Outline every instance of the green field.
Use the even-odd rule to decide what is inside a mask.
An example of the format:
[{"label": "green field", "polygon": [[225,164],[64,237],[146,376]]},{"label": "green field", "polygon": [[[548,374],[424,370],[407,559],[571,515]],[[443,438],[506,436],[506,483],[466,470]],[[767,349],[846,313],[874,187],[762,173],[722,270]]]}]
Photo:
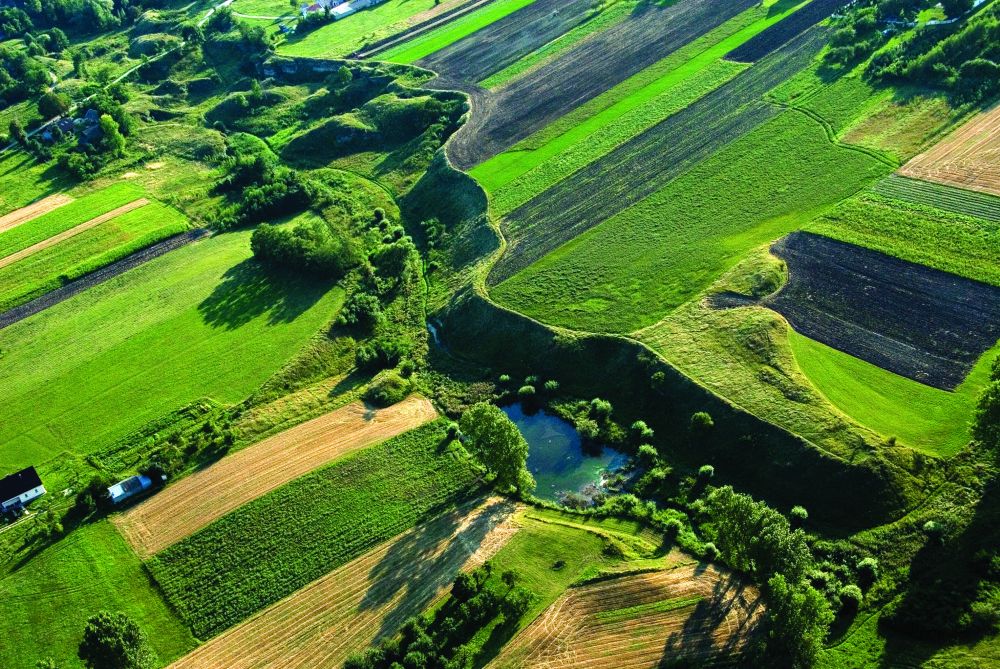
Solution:
[{"label": "green field", "polygon": [[4,215],[43,197],[70,186],[72,183],[57,166],[49,164],[39,163],[32,157],[17,150],[0,155],[0,180],[4,184],[0,190],[0,215]]},{"label": "green field", "polygon": [[0,459],[11,469],[44,462],[62,452],[85,454],[104,446],[148,421],[199,398],[210,397],[221,402],[240,402],[279,368],[337,311],[343,293],[310,279],[270,278],[250,259],[249,232],[229,233],[181,248],[3,330],[3,349],[0,355],[0,402],[5,406],[5,419],[0,425]]},{"label": "green field", "polygon": [[1000,221],[1000,197],[984,193],[904,177],[894,174],[880,181],[873,187],[873,191],[881,195],[914,204],[930,206],[953,213],[982,218],[991,221]]},{"label": "green field", "polygon": [[289,2],[281,0],[236,0],[231,7],[235,13],[251,16],[277,17],[286,16],[293,16],[298,14],[298,5],[292,7]]},{"label": "green field", "polygon": [[546,322],[589,331],[627,332],[650,325],[695,296],[754,247],[804,225],[813,217],[887,173],[890,167],[866,154],[831,144],[823,127],[808,116],[790,110],[730,145],[641,202],[574,239],[491,291],[503,304]]},{"label": "green field", "polygon": [[19,563],[20,554],[13,555],[16,562],[0,567],[0,598],[3,602],[3,615],[0,621],[0,664],[7,669],[33,669],[37,661],[51,656],[62,669],[84,667],[75,655],[87,618],[102,610],[123,611],[132,617],[147,634],[162,663],[170,662],[195,646],[194,638],[164,601],[137,558],[113,526],[106,520],[80,527],[56,543],[45,548],[24,564]]},{"label": "green field", "polygon": [[456,502],[476,488],[477,475],[463,451],[450,443],[439,420],[344,458],[241,507],[201,531],[159,553],[148,563],[151,570],[170,602],[200,639],[212,636]]},{"label": "green field", "polygon": [[438,4],[437,0],[387,0],[382,3],[340,20],[325,24],[301,37],[292,37],[278,49],[283,55],[294,56],[336,58],[346,56],[371,42],[388,36],[404,28],[405,21],[416,14],[432,9]]},{"label": "green field", "polygon": [[185,217],[175,210],[158,203],[153,202],[63,241],[55,246],[32,254],[0,270],[0,311],[8,309],[52,290],[69,281],[80,277],[161,240],[187,230],[189,225]]},{"label": "green field", "polygon": [[24,249],[142,197],[146,194],[141,188],[128,182],[121,182],[81,198],[0,234],[0,258],[4,257]]},{"label": "green field", "polygon": [[496,0],[483,7],[458,18],[415,38],[405,42],[376,56],[376,60],[410,64],[435,52],[479,30],[532,3],[535,0]]}]

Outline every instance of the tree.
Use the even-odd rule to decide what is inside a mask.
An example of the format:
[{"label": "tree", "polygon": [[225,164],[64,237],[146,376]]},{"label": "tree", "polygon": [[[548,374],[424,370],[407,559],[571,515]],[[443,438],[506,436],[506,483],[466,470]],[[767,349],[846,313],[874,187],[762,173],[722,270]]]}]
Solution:
[{"label": "tree", "polygon": [[991,382],[980,396],[974,415],[973,426],[973,437],[988,448],[997,448],[1000,444],[1000,357],[994,364],[991,376]]},{"label": "tree", "polygon": [[109,114],[102,114],[99,119],[99,124],[103,135],[102,142],[103,149],[109,154],[114,157],[120,157],[124,155],[125,151],[126,141],[120,130],[117,122]]},{"label": "tree", "polygon": [[956,18],[963,15],[973,8],[974,0],[941,0],[941,4],[947,17],[950,18]]},{"label": "tree", "polygon": [[50,91],[44,94],[39,100],[38,105],[38,109],[43,118],[47,120],[66,114],[70,108],[70,101],[66,95]]},{"label": "tree", "polygon": [[771,659],[767,666],[800,669],[812,666],[822,646],[829,627],[833,620],[833,614],[825,598],[810,585],[795,586],[778,573],[768,581],[767,599],[768,603],[768,628],[767,653]]},{"label": "tree", "polygon": [[480,402],[469,408],[461,418],[460,425],[462,432],[468,439],[468,443],[472,452],[488,470],[495,475],[497,484],[502,487],[515,487],[524,492],[531,492],[524,487],[534,483],[527,471],[526,464],[528,453],[528,445],[515,424],[498,407],[486,402]]},{"label": "tree", "polygon": [[157,659],[144,632],[138,627],[137,623],[124,613],[113,613],[102,611],[88,620],[78,652],[79,657],[89,669],[148,669],[156,665]]},{"label": "tree", "polygon": [[12,118],[9,124],[9,133],[11,141],[23,144],[27,139],[23,124],[21,122],[18,118]]}]

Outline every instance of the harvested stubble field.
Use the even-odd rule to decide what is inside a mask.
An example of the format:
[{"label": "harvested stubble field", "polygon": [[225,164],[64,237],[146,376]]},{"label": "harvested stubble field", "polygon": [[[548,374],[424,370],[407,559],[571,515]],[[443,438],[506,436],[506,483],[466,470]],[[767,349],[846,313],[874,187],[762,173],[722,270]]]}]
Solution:
[{"label": "harvested stubble field", "polygon": [[663,7],[652,5],[643,7],[626,20],[590,37],[557,57],[543,67],[532,70],[488,94],[466,82],[457,82],[444,71],[438,85],[463,87],[472,91],[472,113],[468,123],[454,135],[447,145],[449,158],[461,169],[468,169],[509,148],[574,108],[594,98],[755,4],[754,0],[690,0]]},{"label": "harvested stubble field", "polygon": [[[407,63],[417,60],[417,58],[406,59],[405,54],[411,48],[414,41],[432,41],[431,35],[454,22],[498,1],[496,0],[453,0],[441,4],[408,20],[406,29],[398,33],[369,44],[362,50],[352,54],[352,58],[365,59],[384,54],[379,60]],[[404,53],[403,57],[392,57],[398,53]],[[437,50],[431,45],[430,49]],[[519,0],[525,2],[531,0]]]},{"label": "harvested stubble field", "polygon": [[824,20],[851,0],[812,0],[809,4],[793,13],[776,24],[766,29],[726,55],[726,59],[738,62],[754,62],[770,54],[801,33]]},{"label": "harvested stubble field", "polygon": [[503,69],[519,59],[568,31],[585,20],[593,5],[592,0],[536,0],[530,4],[461,40],[417,61],[417,65],[438,73],[446,80],[474,84]]},{"label": "harvested stubble field", "polygon": [[418,614],[444,594],[459,571],[474,569],[496,554],[520,528],[514,519],[515,505],[496,497],[454,510],[426,522],[320,578],[246,622],[226,632],[171,665],[170,669],[248,669],[270,667],[301,668],[340,668],[349,654],[363,650],[374,642],[397,631],[407,618]]},{"label": "harvested stubble field", "polygon": [[436,421],[338,460],[247,503],[203,529],[160,552],[146,563],[170,603],[199,639],[208,639],[422,521],[435,516],[474,491],[479,486],[477,473],[461,449],[447,440],[443,421]]},{"label": "harvested stubble field", "polygon": [[72,202],[73,197],[60,193],[45,197],[38,201],[0,217],[0,234],[24,223]]},{"label": "harvested stubble field", "polygon": [[774,118],[781,110],[761,100],[764,93],[805,67],[823,45],[822,31],[812,31],[665,120],[633,138],[513,211],[504,219],[509,245],[507,251],[490,273],[491,284],[499,284],[563,244],[659,190],[676,177],[728,144]]},{"label": "harvested stubble field", "polygon": [[437,412],[428,400],[415,396],[388,408],[375,410],[358,401],[278,434],[183,479],[141,504],[114,518],[116,524],[141,557],[149,556],[192,534],[233,510],[315,469],[365,446],[390,438],[435,418]]},{"label": "harvested stubble field", "polygon": [[995,222],[1000,222],[1000,197],[988,194],[920,180],[908,178],[894,174],[880,181],[873,187],[873,191],[884,196],[915,204],[933,207],[956,214],[976,217]]},{"label": "harvested stubble field", "polygon": [[953,389],[961,383],[980,357],[1000,339],[1000,288],[973,281],[819,235],[801,232],[788,235],[773,246],[771,250],[788,264],[789,278],[784,288],[765,302],[785,317],[797,332],[902,376],[942,389]]},{"label": "harvested stubble field", "polygon": [[653,669],[668,661],[682,661],[715,666],[734,663],[752,635],[763,612],[763,604],[757,589],[741,582],[736,575],[700,563],[658,572],[630,575],[572,588],[511,642],[489,667],[493,669],[557,668],[618,669]]},{"label": "harvested stubble field", "polygon": [[1000,195],[1000,103],[991,109],[983,112],[965,124],[927,151],[916,156],[899,170],[900,175]]}]

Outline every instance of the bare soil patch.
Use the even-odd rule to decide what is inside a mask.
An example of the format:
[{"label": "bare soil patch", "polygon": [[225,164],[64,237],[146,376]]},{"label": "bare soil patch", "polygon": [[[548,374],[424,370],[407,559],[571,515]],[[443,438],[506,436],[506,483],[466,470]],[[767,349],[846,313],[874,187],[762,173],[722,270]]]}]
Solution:
[{"label": "bare soil patch", "polygon": [[815,234],[796,232],[776,242],[771,251],[788,264],[789,280],[782,290],[764,302],[784,316],[795,330],[811,338],[890,371],[934,387],[952,389],[959,385],[979,358],[1000,339],[1000,288],[971,280]]},{"label": "bare soil patch", "polygon": [[58,193],[46,197],[31,204],[0,217],[0,234],[24,223],[72,202],[73,198],[62,193]]},{"label": "bare soil patch", "polygon": [[1000,103],[982,113],[963,125],[929,150],[916,156],[899,170],[899,174],[910,177],[1000,195]]},{"label": "bare soil patch", "polygon": [[270,667],[303,668],[341,667],[347,656],[398,630],[406,619],[420,612],[444,594],[459,571],[474,569],[497,553],[520,528],[514,519],[516,506],[498,497],[464,506],[421,525],[320,578],[251,619],[227,631],[171,665],[170,669],[214,668],[241,669]]},{"label": "bare soil patch", "polygon": [[67,239],[131,211],[146,205],[151,201],[145,198],[140,198],[92,219],[19,251],[0,259],[0,268],[8,266],[30,255],[53,246]]},{"label": "bare soil patch", "polygon": [[140,556],[147,557],[190,535],[231,511],[298,477],[351,452],[400,434],[435,418],[438,414],[427,399],[415,396],[385,409],[372,409],[360,402],[353,403],[274,436],[225,458],[213,465],[181,480],[137,506],[114,518],[115,523]]},{"label": "bare soil patch", "polygon": [[842,7],[848,4],[851,0],[813,0],[809,4],[759,33],[735,49],[726,54],[725,59],[737,62],[754,62],[770,54],[801,33],[824,20]]},{"label": "bare soil patch", "polygon": [[666,661],[686,660],[699,666],[728,664],[736,660],[756,629],[764,608],[759,592],[733,574],[710,565],[702,564],[683,566],[660,572],[629,575],[571,589],[514,639],[491,665],[491,669],[540,668],[550,669],[586,667],[590,669],[654,669]]}]

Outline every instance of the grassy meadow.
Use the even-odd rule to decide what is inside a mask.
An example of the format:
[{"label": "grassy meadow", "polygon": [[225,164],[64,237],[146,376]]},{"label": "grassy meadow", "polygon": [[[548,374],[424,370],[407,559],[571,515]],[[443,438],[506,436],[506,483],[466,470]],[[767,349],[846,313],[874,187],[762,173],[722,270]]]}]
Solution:
[{"label": "grassy meadow", "polygon": [[0,190],[0,215],[6,214],[41,198],[71,186],[73,182],[67,175],[54,165],[39,163],[32,157],[22,152],[11,151],[0,155],[0,180],[4,184]]},{"label": "grassy meadow", "polygon": [[240,402],[277,370],[338,310],[343,292],[312,280],[288,277],[270,278],[251,258],[248,231],[222,235],[184,247],[1,331],[0,373],[6,381],[0,388],[6,419],[0,425],[0,458],[11,468],[41,463],[61,453],[87,454],[159,416],[204,396],[223,402]]}]

